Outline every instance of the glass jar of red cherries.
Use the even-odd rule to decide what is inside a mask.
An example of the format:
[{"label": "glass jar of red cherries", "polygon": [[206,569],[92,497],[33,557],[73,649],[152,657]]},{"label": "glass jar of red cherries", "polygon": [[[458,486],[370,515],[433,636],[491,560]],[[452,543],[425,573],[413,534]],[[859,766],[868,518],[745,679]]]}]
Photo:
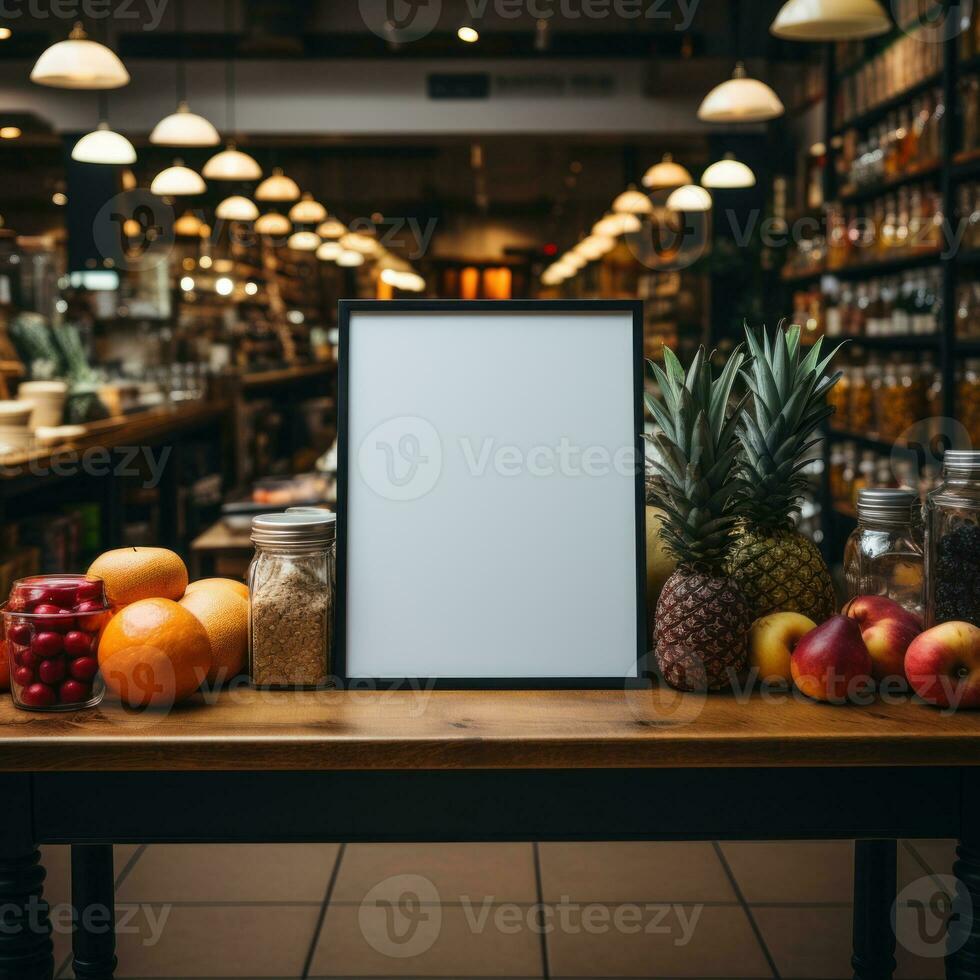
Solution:
[{"label": "glass jar of red cherries", "polygon": [[82,575],[41,575],[15,581],[8,602],[2,607],[4,636],[10,672],[10,685],[14,704],[21,708],[38,711],[66,711],[95,706],[102,698],[104,689],[98,670],[98,645],[101,634],[111,615],[101,579]]}]

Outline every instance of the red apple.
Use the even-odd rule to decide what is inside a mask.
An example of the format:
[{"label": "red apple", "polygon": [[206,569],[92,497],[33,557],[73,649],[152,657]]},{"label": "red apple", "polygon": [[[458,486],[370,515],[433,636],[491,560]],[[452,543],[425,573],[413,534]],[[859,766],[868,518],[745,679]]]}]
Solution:
[{"label": "red apple", "polygon": [[906,676],[914,691],[925,701],[943,708],[980,708],[980,628],[963,621],[948,621],[921,633],[911,644],[905,658]]},{"label": "red apple", "polygon": [[801,638],[794,649],[791,659],[791,673],[796,687],[810,697],[820,701],[841,702],[858,697],[866,692],[871,685],[872,659],[864,642],[857,621],[842,615],[836,615]]},{"label": "red apple", "polygon": [[844,606],[842,613],[858,622],[864,642],[872,659],[872,670],[875,680],[882,681],[888,678],[905,678],[904,663],[906,651],[911,643],[922,631],[922,623],[919,617],[886,596],[868,595],[854,598]]}]

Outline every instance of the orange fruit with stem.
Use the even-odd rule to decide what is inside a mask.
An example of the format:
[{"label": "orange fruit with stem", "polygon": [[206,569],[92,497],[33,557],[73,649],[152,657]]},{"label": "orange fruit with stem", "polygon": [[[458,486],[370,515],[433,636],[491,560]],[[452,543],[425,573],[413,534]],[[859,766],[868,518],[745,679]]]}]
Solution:
[{"label": "orange fruit with stem", "polygon": [[143,599],[154,598],[164,598],[176,601],[182,597],[187,587],[188,575],[186,567],[179,555],[167,549],[155,547],[133,547],[110,550],[100,555],[88,569],[88,574],[103,579],[108,600],[115,609]]}]

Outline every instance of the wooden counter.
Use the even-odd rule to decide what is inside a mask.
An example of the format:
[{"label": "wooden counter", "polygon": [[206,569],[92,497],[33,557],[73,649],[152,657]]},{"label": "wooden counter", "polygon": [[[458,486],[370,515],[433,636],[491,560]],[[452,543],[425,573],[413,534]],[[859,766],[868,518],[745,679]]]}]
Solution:
[{"label": "wooden counter", "polygon": [[17,711],[5,695],[0,706],[0,771],[105,770],[391,770],[494,769],[860,766],[980,766],[980,712],[944,713],[916,702],[855,707],[822,705],[788,694],[775,703],[756,694],[743,703],[730,695],[681,695],[668,690],[495,692],[263,692],[244,687],[203,696],[168,713],[127,711],[109,702],[90,712],[46,714]]}]

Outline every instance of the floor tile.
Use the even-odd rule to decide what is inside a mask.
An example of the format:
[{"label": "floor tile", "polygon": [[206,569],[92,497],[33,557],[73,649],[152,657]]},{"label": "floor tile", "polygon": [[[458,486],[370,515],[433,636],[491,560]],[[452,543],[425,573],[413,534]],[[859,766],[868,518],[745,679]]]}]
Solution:
[{"label": "floor tile", "polygon": [[350,845],[345,850],[332,898],[333,903],[359,903],[368,891],[387,879],[405,875],[420,876],[428,882],[425,889],[435,888],[434,901],[454,904],[465,898],[479,903],[486,897],[493,901],[534,903],[537,899],[532,845],[524,843],[509,844],[370,844]]},{"label": "floor tile", "polygon": [[545,901],[558,902],[567,897],[575,901],[603,902],[650,901],[682,902],[695,901],[734,903],[738,900],[711,843],[693,842],[650,842],[596,843],[544,843],[540,845],[542,888]]},{"label": "floor tile", "polygon": [[[207,978],[214,977],[250,977],[292,978],[301,976],[306,956],[315,931],[319,910],[312,907],[264,907],[252,906],[191,908],[175,906],[169,908],[169,917],[156,920],[163,923],[159,941],[152,945],[151,919],[145,915],[130,925],[139,932],[124,932],[118,938],[118,978],[165,977]],[[166,916],[166,906],[154,905],[153,912],[159,916]]]},{"label": "floor tile", "polygon": [[852,911],[847,907],[833,908],[821,907],[811,908],[801,907],[789,908],[763,907],[753,909],[753,914],[781,977],[790,980],[797,978],[818,978],[822,980],[833,980],[852,977],[850,962],[851,953]]},{"label": "floor tile", "polygon": [[155,902],[322,902],[338,850],[338,845],[231,845],[194,845],[154,845],[146,848],[118,891],[119,899]]},{"label": "floor tile", "polygon": [[44,896],[47,901],[52,904],[61,902],[66,903],[70,901],[70,847],[66,845],[45,845],[40,848],[42,861],[46,874],[44,884]]},{"label": "floor tile", "polygon": [[604,906],[614,917],[617,910],[636,909],[636,915],[617,927],[615,918],[602,920],[607,925],[599,930],[589,906],[584,906],[580,917],[569,920],[571,926],[548,935],[549,964],[551,977],[748,977],[759,978],[772,976],[743,908],[736,906],[663,905],[659,910],[643,905],[625,906]]},{"label": "floor tile", "polygon": [[779,841],[775,842],[723,842],[721,848],[745,898],[748,903],[848,903],[852,900],[853,864],[853,841]]},{"label": "floor tile", "polygon": [[543,964],[540,933],[528,925],[528,916],[534,916],[534,909],[519,905],[428,906],[378,905],[371,902],[361,905],[330,905],[311,966],[311,977],[359,976],[492,977],[541,977]]}]

